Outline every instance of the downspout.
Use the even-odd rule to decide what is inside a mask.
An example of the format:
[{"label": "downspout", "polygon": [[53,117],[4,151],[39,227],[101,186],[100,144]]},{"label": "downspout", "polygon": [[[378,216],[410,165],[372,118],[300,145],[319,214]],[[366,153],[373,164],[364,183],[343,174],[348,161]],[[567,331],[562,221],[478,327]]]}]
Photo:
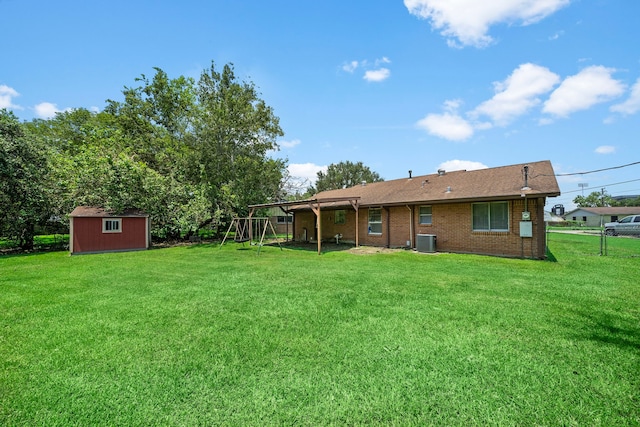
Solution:
[{"label": "downspout", "polygon": [[386,210],[387,224],[387,234],[386,232],[387,238],[386,237],[387,242],[386,247],[390,249],[390,211],[389,207],[384,207],[385,212]]},{"label": "downspout", "polygon": [[413,249],[413,241],[414,237],[413,228],[413,208],[408,205],[405,206],[409,209],[410,215],[410,249]]}]

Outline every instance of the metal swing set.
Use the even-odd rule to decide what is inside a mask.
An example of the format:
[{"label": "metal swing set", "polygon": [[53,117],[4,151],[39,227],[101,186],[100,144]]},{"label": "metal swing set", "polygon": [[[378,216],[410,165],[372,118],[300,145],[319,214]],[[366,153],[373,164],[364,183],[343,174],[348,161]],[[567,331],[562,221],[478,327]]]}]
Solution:
[{"label": "metal swing set", "polygon": [[237,243],[241,243],[244,245],[248,241],[250,246],[254,245],[258,245],[258,256],[263,245],[267,230],[270,229],[275,237],[279,247],[282,249],[276,232],[268,217],[248,217],[244,218],[234,218],[231,223],[219,248],[223,246],[232,230],[235,226],[235,231],[232,239]]}]

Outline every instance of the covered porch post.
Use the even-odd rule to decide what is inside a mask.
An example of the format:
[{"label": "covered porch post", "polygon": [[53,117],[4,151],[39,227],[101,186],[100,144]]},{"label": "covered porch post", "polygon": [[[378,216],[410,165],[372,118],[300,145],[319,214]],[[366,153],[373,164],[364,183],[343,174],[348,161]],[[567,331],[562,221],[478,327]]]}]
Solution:
[{"label": "covered porch post", "polygon": [[316,227],[318,232],[317,241],[317,246],[318,254],[321,254],[321,247],[322,231],[321,222],[322,224],[321,217],[321,211],[320,202],[316,201],[314,206],[314,203],[309,203],[310,207],[316,216]]},{"label": "covered porch post", "polygon": [[353,199],[355,200],[349,200],[351,205],[355,211],[355,246],[359,248],[359,204],[357,199]]}]

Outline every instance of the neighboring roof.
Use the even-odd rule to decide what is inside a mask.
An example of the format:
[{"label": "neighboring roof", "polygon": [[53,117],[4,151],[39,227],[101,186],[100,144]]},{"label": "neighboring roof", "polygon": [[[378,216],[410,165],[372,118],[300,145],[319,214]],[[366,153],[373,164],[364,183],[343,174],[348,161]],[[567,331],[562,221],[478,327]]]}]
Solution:
[{"label": "neighboring roof", "polygon": [[110,213],[103,208],[98,207],[84,206],[78,206],[71,212],[70,217],[147,217],[150,216],[137,209],[128,209],[123,212],[119,214]]},{"label": "neighboring roof", "polygon": [[[313,197],[318,200],[328,200],[347,197],[360,198],[359,206],[385,206],[421,203],[437,203],[520,198],[524,195],[531,197],[554,197],[560,195],[559,187],[550,161],[528,163],[469,171],[453,171],[373,183],[369,183],[348,188],[321,192]],[[328,207],[349,206],[349,201],[335,201],[324,205]],[[524,188],[524,165],[528,165],[527,188]],[[294,208],[306,208],[301,205]]]},{"label": "neighboring roof", "polygon": [[578,208],[566,213],[565,212],[565,217],[570,216],[576,212],[585,212],[590,213],[594,215],[625,215],[623,216],[631,215],[636,215],[640,214],[640,207],[585,207],[581,208]]},{"label": "neighboring roof", "polygon": [[640,195],[620,195],[616,196],[611,196],[612,199],[619,201],[630,199],[635,199],[640,198]]}]

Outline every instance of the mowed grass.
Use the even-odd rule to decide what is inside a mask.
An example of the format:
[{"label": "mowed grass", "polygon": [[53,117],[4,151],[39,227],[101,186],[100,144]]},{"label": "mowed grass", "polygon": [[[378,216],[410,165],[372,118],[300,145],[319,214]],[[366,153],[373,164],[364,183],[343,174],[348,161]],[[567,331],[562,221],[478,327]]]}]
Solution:
[{"label": "mowed grass", "polygon": [[507,259],[471,255],[399,253],[362,255],[345,252],[326,253],[271,247],[243,249],[242,245],[200,245],[136,252],[70,257],[66,252],[0,257],[0,425],[84,425],[640,425],[640,239],[615,240],[624,244],[631,256],[598,257],[598,237],[551,234],[549,245],[557,262]]}]

